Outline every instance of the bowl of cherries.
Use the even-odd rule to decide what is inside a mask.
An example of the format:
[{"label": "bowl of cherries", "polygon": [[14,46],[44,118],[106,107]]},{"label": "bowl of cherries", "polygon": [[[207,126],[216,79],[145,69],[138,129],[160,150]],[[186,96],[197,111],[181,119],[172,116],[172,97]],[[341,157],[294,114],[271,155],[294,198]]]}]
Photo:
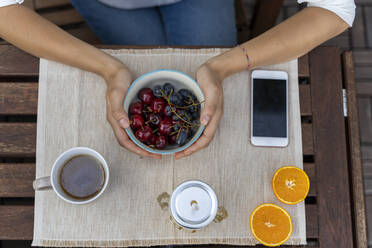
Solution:
[{"label": "bowl of cherries", "polygon": [[204,126],[200,124],[200,112],[204,105],[204,95],[197,82],[192,78],[186,74],[178,71],[165,69],[150,72],[143,75],[134,81],[128,90],[124,102],[124,108],[127,112],[130,120],[130,127],[126,129],[128,135],[133,142],[141,148],[153,153],[164,154],[172,154],[184,150],[196,141],[203,132]]}]

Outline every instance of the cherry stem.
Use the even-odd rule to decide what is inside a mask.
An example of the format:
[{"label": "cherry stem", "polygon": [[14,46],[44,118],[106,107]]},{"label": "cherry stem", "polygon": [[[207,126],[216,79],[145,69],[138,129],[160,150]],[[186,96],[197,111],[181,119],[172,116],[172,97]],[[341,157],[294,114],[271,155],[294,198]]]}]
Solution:
[{"label": "cherry stem", "polygon": [[[169,97],[167,97],[162,89],[160,89],[161,93],[162,93],[163,97],[171,107],[171,112],[174,114],[183,121],[192,126],[200,126],[200,125],[192,123],[189,122],[181,117],[172,107],[173,106],[175,106],[177,110],[177,106],[171,103]],[[173,93],[173,90],[172,90],[169,96]],[[189,98],[193,101],[191,97]]]},{"label": "cherry stem", "polygon": [[182,126],[178,131],[176,138],[178,139],[181,131],[182,130]]},{"label": "cherry stem", "polygon": [[200,105],[206,101],[201,101],[203,102],[193,103],[192,104],[185,106],[180,106],[173,104],[171,104],[177,108],[184,109],[191,108],[189,107]]}]

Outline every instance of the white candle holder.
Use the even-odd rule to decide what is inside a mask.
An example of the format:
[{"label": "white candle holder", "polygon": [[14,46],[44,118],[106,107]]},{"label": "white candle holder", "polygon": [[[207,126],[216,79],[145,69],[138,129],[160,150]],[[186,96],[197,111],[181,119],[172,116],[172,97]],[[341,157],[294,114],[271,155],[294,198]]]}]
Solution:
[{"label": "white candle holder", "polygon": [[170,210],[171,216],[176,224],[183,228],[194,230],[200,229],[206,226],[211,223],[214,219],[216,215],[218,207],[218,202],[217,197],[213,189],[209,185],[205,183],[200,181],[193,180],[191,181],[187,181],[181,184],[173,191],[170,202]]}]

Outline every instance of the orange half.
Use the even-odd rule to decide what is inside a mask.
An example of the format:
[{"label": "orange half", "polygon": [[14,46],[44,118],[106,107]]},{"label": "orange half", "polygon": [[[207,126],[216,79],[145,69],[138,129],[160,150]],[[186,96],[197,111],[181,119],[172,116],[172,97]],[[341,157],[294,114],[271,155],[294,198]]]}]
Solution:
[{"label": "orange half", "polygon": [[286,210],[279,206],[274,204],[266,203],[259,206],[255,208],[250,217],[250,225],[251,231],[254,237],[261,243],[266,246],[272,247],[281,245],[288,240],[293,230],[291,217]]},{"label": "orange half", "polygon": [[292,205],[296,204],[304,200],[309,192],[310,184],[309,179],[306,173],[301,169],[294,166],[285,166],[278,169],[275,173],[272,179],[272,185],[273,191],[278,200],[284,203]]}]

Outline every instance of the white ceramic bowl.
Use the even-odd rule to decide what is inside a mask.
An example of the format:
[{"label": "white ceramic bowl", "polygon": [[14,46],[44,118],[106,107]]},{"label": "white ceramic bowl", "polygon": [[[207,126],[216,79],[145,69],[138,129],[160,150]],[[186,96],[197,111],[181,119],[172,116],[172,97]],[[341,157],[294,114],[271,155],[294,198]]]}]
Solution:
[{"label": "white ceramic bowl", "polygon": [[[166,69],[162,69],[149,72],[141,76],[134,81],[131,85],[128,90],[123,104],[125,111],[129,112],[128,111],[130,104],[139,101],[137,95],[140,90],[145,87],[152,88],[156,85],[162,85],[167,82],[173,83],[176,91],[184,88],[190,90],[197,98],[199,102],[202,102],[201,107],[202,109],[204,106],[204,95],[197,82],[192,78],[188,75],[184,73],[179,71]],[[204,126],[200,125],[200,126],[191,139],[184,145],[180,147],[175,145],[165,149],[161,150],[151,148],[144,144],[136,138],[134,132],[130,127],[125,129],[128,135],[133,142],[137,145],[143,149],[148,151],[152,153],[163,154],[172,154],[181,151],[185,149],[195,142],[200,136],[204,130]]]}]

